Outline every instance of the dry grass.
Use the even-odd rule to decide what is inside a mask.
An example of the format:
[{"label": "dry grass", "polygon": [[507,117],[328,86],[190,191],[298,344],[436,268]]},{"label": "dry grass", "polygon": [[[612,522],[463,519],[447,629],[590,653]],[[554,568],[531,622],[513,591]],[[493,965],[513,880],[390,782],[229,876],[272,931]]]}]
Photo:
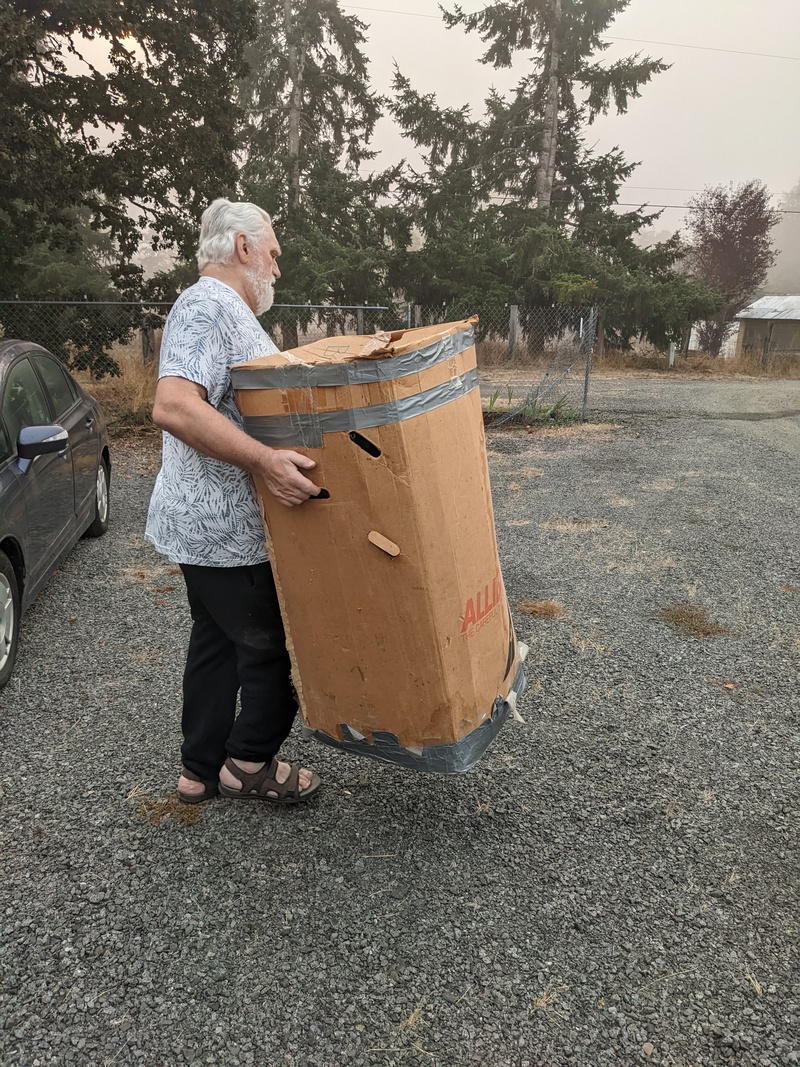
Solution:
[{"label": "dry grass", "polygon": [[639,350],[607,349],[602,358],[594,360],[592,366],[593,373],[602,374],[606,372],[656,372],[680,376],[702,376],[743,377],[773,379],[800,379],[800,355],[776,353],[771,356],[767,367],[763,368],[760,355],[753,353],[744,353],[730,358],[716,357],[700,352],[692,351],[686,359],[677,354],[672,369],[668,364],[668,354],[653,348],[643,348]]},{"label": "dry grass", "polygon": [[657,616],[680,635],[695,638],[702,638],[726,634],[727,630],[710,620],[705,610],[694,604],[681,604],[661,609]]},{"label": "dry grass", "polygon": [[591,438],[600,441],[612,441],[612,432],[618,429],[617,425],[612,423],[591,423],[587,422],[558,426],[534,426],[526,427],[527,432],[543,438]]},{"label": "dry grass", "polygon": [[556,514],[540,525],[543,529],[562,533],[594,533],[609,527],[609,523],[605,520],[590,519],[575,517],[563,517]]},{"label": "dry grass", "polygon": [[138,818],[145,820],[152,826],[159,826],[164,819],[173,819],[179,822],[184,826],[191,826],[199,823],[202,815],[200,804],[187,805],[183,803],[176,792],[170,794],[165,798],[149,798],[141,801],[138,810]]},{"label": "dry grass", "polygon": [[87,372],[75,375],[85,389],[93,395],[100,405],[108,423],[111,436],[128,435],[132,433],[158,433],[150,418],[158,373],[158,361],[144,364],[140,348],[136,345],[114,347],[111,354],[120,367],[120,376],[93,380]]},{"label": "dry grass", "polygon": [[537,1012],[540,1012],[550,1019],[559,1022],[565,1020],[566,1016],[560,1011],[556,1009],[555,1005],[559,997],[560,993],[564,990],[565,986],[555,986],[551,981],[541,994],[534,998],[528,1013],[532,1015]]},{"label": "dry grass", "polygon": [[518,601],[518,607],[520,611],[537,618],[554,619],[558,619],[563,617],[565,613],[564,607],[560,604],[556,602],[548,600],[536,600],[525,598]]}]

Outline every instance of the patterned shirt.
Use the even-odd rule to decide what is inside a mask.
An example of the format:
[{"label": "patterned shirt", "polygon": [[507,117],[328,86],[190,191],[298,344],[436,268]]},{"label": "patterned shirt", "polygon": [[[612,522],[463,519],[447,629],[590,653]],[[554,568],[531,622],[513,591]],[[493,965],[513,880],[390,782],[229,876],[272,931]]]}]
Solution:
[{"label": "patterned shirt", "polygon": [[[249,473],[206,456],[165,431],[162,437],[162,466],[154,485],[144,537],[161,553],[174,563],[226,567],[257,564],[266,561],[265,534],[257,496]],[[235,402],[227,366],[279,351],[260,325],[252,311],[231,287],[216,279],[204,277],[181,294],[169,314],[162,337],[159,377],[181,377],[205,387],[209,403],[241,429],[243,423]]]}]

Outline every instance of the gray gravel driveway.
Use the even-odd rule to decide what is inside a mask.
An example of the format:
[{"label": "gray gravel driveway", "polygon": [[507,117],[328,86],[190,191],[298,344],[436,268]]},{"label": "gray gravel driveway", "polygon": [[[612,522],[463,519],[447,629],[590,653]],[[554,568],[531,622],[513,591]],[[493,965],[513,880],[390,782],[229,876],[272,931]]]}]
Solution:
[{"label": "gray gravel driveway", "polygon": [[[509,723],[472,775],[456,779],[420,776],[335,752],[293,734],[289,751],[322,773],[325,791],[305,809],[258,809],[219,799],[198,809],[179,806],[171,796],[178,769],[180,674],[189,625],[180,578],[142,543],[146,506],[158,460],[154,445],[133,440],[115,447],[113,528],[105,538],[78,545],[25,620],[17,671],[0,698],[3,771],[0,781],[0,1063],[5,1067],[205,1064],[264,1067],[594,1067],[638,1065],[775,1067],[800,1062],[798,990],[797,802],[800,629],[800,418],[702,417],[771,415],[751,390],[749,402],[714,393],[718,383],[701,383],[669,409],[617,400],[609,423],[535,433],[492,431],[488,439],[501,558],[520,638],[529,643],[530,692],[519,707],[525,723]],[[703,638],[682,635],[661,619],[663,610],[692,606],[721,631]],[[798,411],[797,383],[779,383],[794,393],[784,411]]]}]

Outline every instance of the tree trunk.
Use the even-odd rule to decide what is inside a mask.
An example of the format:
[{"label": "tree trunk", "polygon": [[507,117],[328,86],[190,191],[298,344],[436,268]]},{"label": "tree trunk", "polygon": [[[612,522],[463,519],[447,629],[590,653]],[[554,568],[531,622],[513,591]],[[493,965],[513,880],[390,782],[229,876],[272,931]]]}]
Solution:
[{"label": "tree trunk", "polygon": [[556,169],[556,157],[558,142],[559,90],[559,68],[561,45],[561,0],[552,0],[552,19],[550,33],[550,53],[548,69],[548,83],[544,121],[544,126],[537,168],[536,185],[537,208],[550,208]]},{"label": "tree trunk", "polygon": [[296,206],[300,197],[300,124],[302,105],[306,42],[303,38],[298,45],[293,39],[291,0],[284,0],[284,11],[289,79],[291,84],[288,111],[288,139],[289,177],[290,181],[289,196],[290,207]]}]

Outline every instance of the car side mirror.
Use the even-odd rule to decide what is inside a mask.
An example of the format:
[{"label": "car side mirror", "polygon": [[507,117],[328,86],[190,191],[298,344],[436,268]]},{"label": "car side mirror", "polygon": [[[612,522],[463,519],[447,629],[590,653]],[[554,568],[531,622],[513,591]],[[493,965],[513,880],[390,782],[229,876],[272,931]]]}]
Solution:
[{"label": "car side mirror", "polygon": [[65,429],[57,425],[36,425],[22,428],[19,433],[17,444],[17,451],[19,459],[32,460],[38,456],[46,454],[63,452],[69,444],[69,436]]}]

